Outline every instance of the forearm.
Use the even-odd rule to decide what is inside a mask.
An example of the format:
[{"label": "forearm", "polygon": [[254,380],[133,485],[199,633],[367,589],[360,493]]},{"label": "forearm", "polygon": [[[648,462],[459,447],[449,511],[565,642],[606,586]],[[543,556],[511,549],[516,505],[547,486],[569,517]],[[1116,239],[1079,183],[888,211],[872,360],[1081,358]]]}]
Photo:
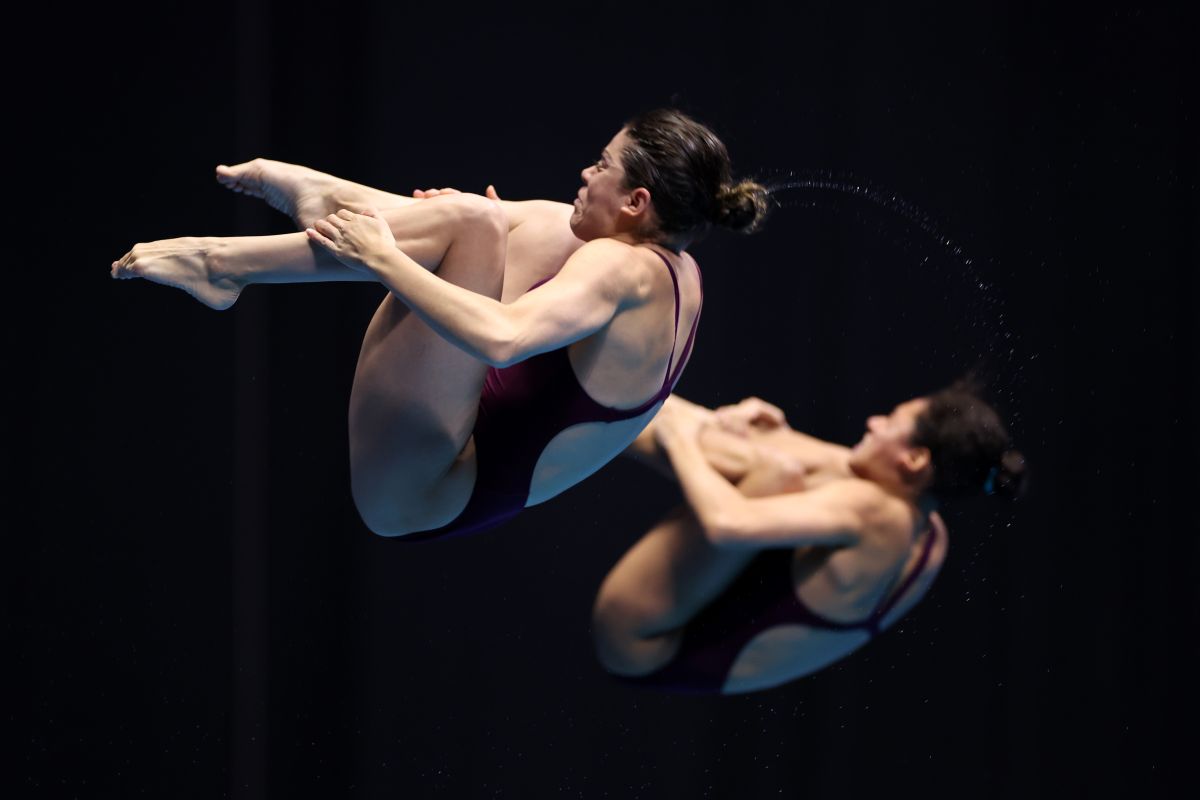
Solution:
[{"label": "forearm", "polygon": [[722,548],[788,547],[805,545],[828,546],[849,546],[858,542],[866,529],[865,521],[879,504],[881,490],[869,481],[837,481],[816,489],[805,489],[803,472],[781,464],[779,474],[772,474],[770,464],[764,464],[762,475],[749,474],[736,489],[717,474],[705,460],[694,433],[663,431],[659,436],[691,507],[710,542]]},{"label": "forearm", "polygon": [[709,538],[714,540],[725,537],[731,527],[730,520],[736,517],[746,501],[742,493],[710,464],[697,438],[674,433],[659,437],[674,473],[690,506],[697,516]]}]

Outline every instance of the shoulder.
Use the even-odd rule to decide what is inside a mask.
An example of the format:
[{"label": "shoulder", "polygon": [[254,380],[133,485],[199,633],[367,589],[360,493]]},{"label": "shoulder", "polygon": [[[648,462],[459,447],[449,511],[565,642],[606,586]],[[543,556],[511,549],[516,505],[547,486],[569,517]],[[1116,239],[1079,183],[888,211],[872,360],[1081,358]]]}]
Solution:
[{"label": "shoulder", "polygon": [[701,275],[699,264],[693,256],[688,251],[683,251],[680,255],[680,261],[691,269],[697,276]]},{"label": "shoulder", "polygon": [[827,502],[842,506],[855,520],[855,527],[865,540],[907,540],[911,530],[913,509],[909,504],[886,491],[875,482],[857,477],[849,477],[831,481],[814,490],[822,494]]},{"label": "shoulder", "polygon": [[632,297],[644,297],[652,293],[657,274],[663,270],[657,256],[649,249],[635,246],[610,238],[600,238],[585,243],[572,253],[562,271],[573,274],[589,273],[594,279],[603,281],[624,295]]}]

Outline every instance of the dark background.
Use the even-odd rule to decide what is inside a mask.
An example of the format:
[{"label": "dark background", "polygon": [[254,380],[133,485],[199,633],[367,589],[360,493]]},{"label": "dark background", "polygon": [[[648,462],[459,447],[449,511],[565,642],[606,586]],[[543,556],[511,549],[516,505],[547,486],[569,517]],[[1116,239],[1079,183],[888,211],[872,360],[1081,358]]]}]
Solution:
[{"label": "dark background", "polygon": [[[734,3],[714,10],[584,6],[550,15],[445,5],[253,3],[41,11],[42,21],[8,33],[29,52],[8,70],[10,200],[4,429],[5,659],[18,675],[8,683],[9,797],[756,797],[1164,795],[1171,783],[1194,786],[1199,555],[1196,542],[1197,203],[1194,23],[1183,10],[1100,4],[1079,15],[1033,3],[860,6],[816,2],[781,15]],[[1031,494],[1010,508],[977,501],[945,509],[954,537],[949,563],[928,599],[894,631],[831,669],[771,692],[731,698],[685,698],[631,690],[608,679],[591,657],[589,605],[605,572],[678,495],[664,482],[622,462],[490,535],[412,548],[372,536],[357,519],[348,490],[345,411],[359,339],[381,290],[361,283],[251,288],[230,312],[214,313],[174,289],[108,279],[108,265],[135,242],[180,235],[286,232],[287,220],[214,184],[211,168],[263,154],[395,190],[495,183],[507,198],[572,198],[582,169],[630,114],[662,105],[678,105],[717,128],[741,172],[778,182],[811,176],[872,192],[786,190],[764,232],[749,239],[718,232],[692,250],[706,271],[706,317],[679,393],[712,406],[755,393],[783,404],[795,426],[837,441],[857,440],[865,417],[982,364],[1033,472]]]}]

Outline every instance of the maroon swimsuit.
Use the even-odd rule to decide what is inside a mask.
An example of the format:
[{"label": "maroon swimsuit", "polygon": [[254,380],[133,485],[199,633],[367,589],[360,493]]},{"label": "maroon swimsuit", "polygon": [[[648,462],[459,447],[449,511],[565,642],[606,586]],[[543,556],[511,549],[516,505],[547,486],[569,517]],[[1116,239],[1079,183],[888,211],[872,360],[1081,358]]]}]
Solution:
[{"label": "maroon swimsuit", "polygon": [[[405,535],[396,541],[424,541],[468,534],[491,528],[516,516],[526,505],[536,464],[548,444],[562,431],[579,424],[591,422],[613,422],[636,418],[667,398],[677,382],[690,355],[699,319],[699,308],[680,357],[672,368],[679,329],[680,295],[677,274],[667,258],[656,252],[666,265],[673,283],[675,304],[675,336],[663,384],[651,398],[633,409],[616,409],[599,404],[585,392],[573,370],[566,347],[544,353],[502,369],[492,368],[487,372],[473,433],[476,451],[477,471],[475,484],[467,505],[455,520],[441,528]],[[531,292],[552,278],[533,285]]]},{"label": "maroon swimsuit", "polygon": [[753,638],[770,628],[785,625],[803,625],[815,629],[839,631],[863,630],[873,638],[879,633],[883,619],[923,572],[937,537],[937,528],[931,524],[919,559],[910,573],[901,580],[894,590],[886,594],[866,619],[848,624],[830,620],[809,609],[799,598],[794,588],[792,571],[795,549],[773,549],[760,552],[733,583],[686,625],[680,647],[670,662],[652,673],[641,676],[617,676],[621,681],[681,693],[710,694],[720,693],[738,656]]}]

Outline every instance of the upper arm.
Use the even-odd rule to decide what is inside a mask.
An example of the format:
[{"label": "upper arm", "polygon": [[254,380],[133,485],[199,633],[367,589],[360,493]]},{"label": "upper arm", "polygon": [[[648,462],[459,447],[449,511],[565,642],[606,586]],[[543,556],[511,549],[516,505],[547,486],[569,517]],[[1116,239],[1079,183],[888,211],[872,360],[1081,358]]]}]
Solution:
[{"label": "upper arm", "polygon": [[506,351],[499,360],[505,364],[515,363],[535,355],[564,347],[597,332],[610,322],[617,313],[643,299],[645,270],[639,269],[639,262],[631,256],[629,245],[603,240],[585,244],[576,251],[553,278],[504,307],[508,331]]},{"label": "upper arm", "polygon": [[847,546],[855,544],[861,539],[870,507],[875,501],[869,488],[858,486],[856,481],[838,481],[808,491],[763,497],[745,497],[729,504],[707,524],[709,538],[719,545],[733,547],[792,547],[809,545],[830,546]]}]

